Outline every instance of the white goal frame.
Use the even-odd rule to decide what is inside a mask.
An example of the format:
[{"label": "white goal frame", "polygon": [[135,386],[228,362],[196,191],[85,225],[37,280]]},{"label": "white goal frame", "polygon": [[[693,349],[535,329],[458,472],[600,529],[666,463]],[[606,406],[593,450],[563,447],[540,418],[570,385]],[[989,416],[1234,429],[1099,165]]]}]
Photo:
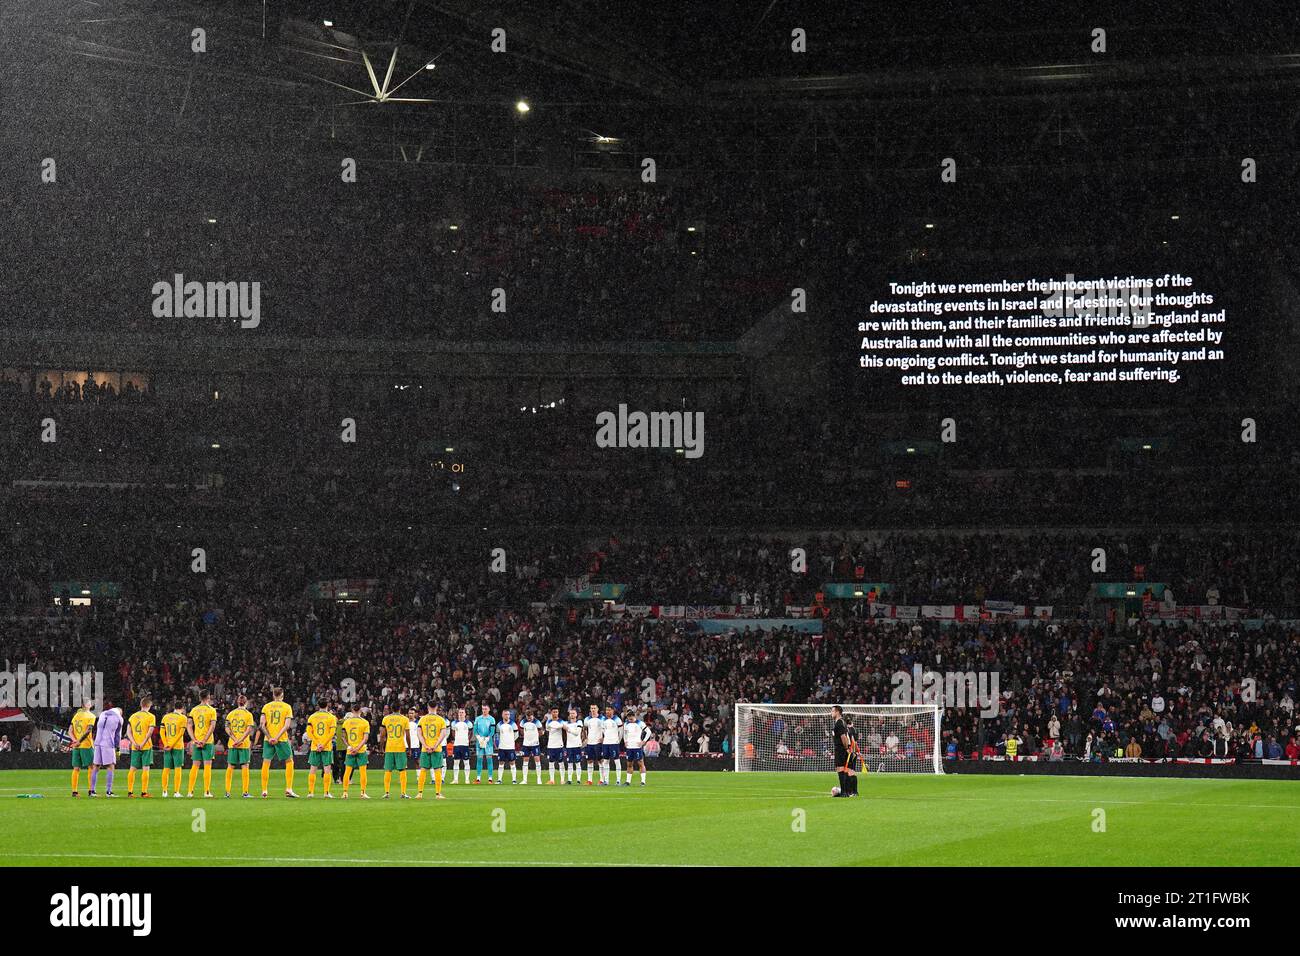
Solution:
[{"label": "white goal frame", "polygon": [[[834,772],[833,760],[827,751],[825,757],[826,767],[814,765],[820,761],[820,755],[810,758],[805,756],[791,760],[789,766],[782,766],[774,759],[771,766],[758,767],[745,765],[760,759],[745,754],[745,747],[750,742],[748,734],[748,719],[754,712],[764,712],[776,717],[829,717],[831,708],[837,706],[855,718],[915,718],[916,722],[927,726],[931,733],[931,741],[928,770],[900,767],[901,772],[919,772],[943,774],[941,725],[943,708],[937,704],[855,704],[830,702],[822,704],[775,704],[737,701],[734,712],[733,737],[734,772],[760,772],[770,770],[792,772]],[[881,768],[888,769],[897,757],[879,760],[864,748],[861,755],[864,767],[869,773]],[[924,759],[924,755],[918,755],[913,761]]]}]

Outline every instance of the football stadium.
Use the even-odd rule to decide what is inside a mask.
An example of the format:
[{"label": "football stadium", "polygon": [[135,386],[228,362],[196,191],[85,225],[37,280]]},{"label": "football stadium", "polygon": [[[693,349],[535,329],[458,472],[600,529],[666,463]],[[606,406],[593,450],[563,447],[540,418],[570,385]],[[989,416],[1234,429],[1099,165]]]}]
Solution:
[{"label": "football stadium", "polygon": [[410,0],[28,0],[0,5],[0,864],[22,875],[52,927],[107,925],[92,888],[143,887],[157,903],[208,872],[403,867],[497,880],[536,869],[722,867],[766,881],[792,869],[845,867],[929,894],[988,867],[1003,874],[969,898],[994,907],[1084,869],[1090,914],[1251,926],[1250,875],[1300,862],[1300,275],[1298,239],[1300,20],[1292,8],[1132,3],[1105,10],[871,4]]}]

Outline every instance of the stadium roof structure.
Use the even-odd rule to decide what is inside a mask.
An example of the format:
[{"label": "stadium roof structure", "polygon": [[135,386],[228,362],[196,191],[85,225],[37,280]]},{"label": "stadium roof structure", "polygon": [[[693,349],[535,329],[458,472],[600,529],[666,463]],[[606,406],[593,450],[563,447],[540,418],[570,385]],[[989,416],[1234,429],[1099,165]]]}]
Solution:
[{"label": "stadium roof structure", "polygon": [[[392,162],[631,171],[640,156],[654,154],[661,169],[800,171],[834,169],[906,174],[929,168],[934,150],[963,148],[989,170],[1109,162],[1197,164],[1211,158],[1194,141],[1208,127],[1265,155],[1289,153],[1296,146],[1297,118],[1292,108],[1300,73],[1297,17],[1269,18],[1268,11],[1180,8],[1175,20],[1166,5],[1135,3],[1038,22],[1031,12],[963,4],[922,16],[912,4],[833,5],[777,0],[748,4],[582,0],[486,4],[469,0],[176,0],[34,0],[0,9],[0,67],[4,76],[0,140],[24,130],[82,146],[254,149],[317,152],[347,143],[359,157]],[[790,53],[791,30],[807,31],[808,53]],[[206,53],[191,52],[191,30],[206,30]],[[1092,52],[1093,29],[1106,30],[1106,53]],[[495,28],[506,30],[505,53],[489,49]]]},{"label": "stadium roof structure", "polygon": [[[642,156],[655,156],[662,182],[713,177],[739,191],[781,178],[855,200],[830,211],[858,227],[868,263],[1003,262],[1027,251],[1073,263],[1113,245],[1155,249],[1239,244],[1242,230],[1294,239],[1295,180],[1300,174],[1300,32],[1295,15],[1272,22],[1259,10],[1201,11],[1137,2],[1040,25],[1031,13],[959,5],[921,21],[912,4],[845,5],[769,0],[751,4],[566,0],[500,3],[448,0],[32,0],[0,6],[0,166],[35,171],[44,157],[59,157],[60,190],[44,189],[36,174],[0,177],[0,217],[14,207],[9,255],[60,266],[84,257],[152,277],[161,250],[263,275],[272,259],[291,269],[309,228],[337,246],[335,230],[381,223],[425,237],[448,216],[470,215],[452,176],[505,175],[542,185],[600,176],[632,185]],[[939,161],[960,156],[964,188],[935,197]],[[339,157],[353,157],[373,168],[355,188],[338,189]],[[1241,157],[1254,157],[1262,171],[1256,188],[1242,192]],[[57,309],[90,312],[79,293],[58,293]],[[789,51],[794,27],[808,31],[808,54]],[[137,287],[96,274],[86,288]],[[1091,53],[1092,30],[1106,29],[1106,54]],[[349,262],[303,255],[316,267],[348,269]],[[496,27],[506,29],[506,53],[489,48]],[[857,290],[862,283],[826,277],[827,285]],[[206,52],[193,52],[201,28]],[[771,314],[765,299],[752,317]]]}]

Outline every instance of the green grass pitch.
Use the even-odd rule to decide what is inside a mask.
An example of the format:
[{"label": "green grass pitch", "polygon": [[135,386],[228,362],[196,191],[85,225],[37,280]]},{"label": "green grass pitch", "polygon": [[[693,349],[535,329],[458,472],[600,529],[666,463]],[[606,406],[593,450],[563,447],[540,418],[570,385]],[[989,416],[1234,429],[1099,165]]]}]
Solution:
[{"label": "green grass pitch", "polygon": [[[1300,784],[1289,781],[962,775],[867,775],[857,800],[830,799],[833,774],[742,774],[707,772],[651,772],[648,786],[627,788],[547,785],[447,786],[448,800],[434,801],[430,786],[423,801],[382,800],[382,773],[371,771],[371,801],[351,800],[284,799],[282,770],[274,771],[270,799],[223,799],[224,771],[214,773],[217,799],[72,799],[66,771],[0,771],[0,866],[237,865],[663,865],[1136,865],[1211,866],[1296,865],[1300,860]],[[299,770],[294,787],[305,795],[306,775]],[[202,832],[195,832],[197,809],[205,811]],[[44,799],[16,799],[19,793],[41,793]],[[125,770],[114,781],[124,790]]]}]

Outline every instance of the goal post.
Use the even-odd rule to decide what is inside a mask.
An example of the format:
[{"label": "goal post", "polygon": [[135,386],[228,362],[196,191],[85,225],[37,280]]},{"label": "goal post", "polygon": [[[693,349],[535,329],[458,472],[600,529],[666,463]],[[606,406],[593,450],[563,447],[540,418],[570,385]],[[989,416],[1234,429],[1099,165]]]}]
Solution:
[{"label": "goal post", "polygon": [[916,705],[875,704],[785,704],[736,703],[734,763],[736,772],[757,771],[835,772],[831,735],[834,724],[831,707],[840,706],[847,719],[851,719],[866,772],[943,773],[941,758],[941,707],[936,704]]}]

